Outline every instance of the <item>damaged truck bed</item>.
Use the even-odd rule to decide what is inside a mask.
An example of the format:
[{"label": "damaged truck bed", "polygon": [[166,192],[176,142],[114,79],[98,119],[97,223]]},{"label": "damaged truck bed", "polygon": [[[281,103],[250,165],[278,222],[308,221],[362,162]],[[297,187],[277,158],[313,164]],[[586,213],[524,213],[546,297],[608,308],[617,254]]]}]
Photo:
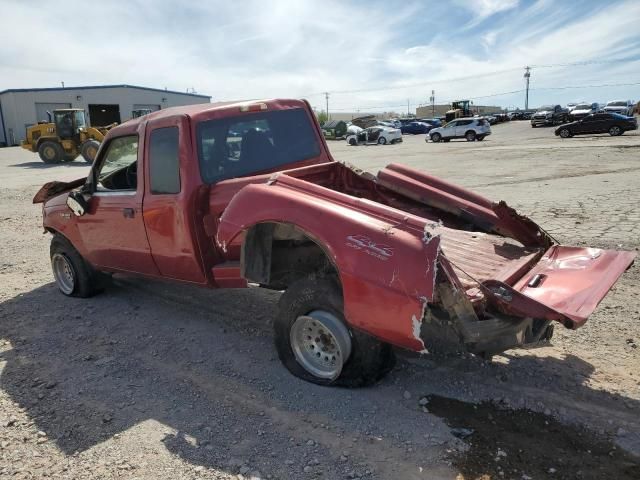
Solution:
[{"label": "damaged truck bed", "polygon": [[572,330],[582,325],[635,257],[631,252],[561,246],[537,224],[509,207],[417,170],[393,163],[374,175],[332,160],[309,104],[295,99],[180,107],[156,112],[114,128],[107,137],[86,180],[45,185],[33,201],[43,202],[45,229],[54,235],[51,249],[53,273],[61,291],[67,295],[90,296],[106,281],[105,273],[135,273],[203,285],[212,288],[257,286],[284,291],[274,325],[276,347],[283,364],[295,375],[318,384],[363,385],[378,379],[393,366],[393,345],[421,352],[467,351],[484,356],[550,339],[556,322]]}]

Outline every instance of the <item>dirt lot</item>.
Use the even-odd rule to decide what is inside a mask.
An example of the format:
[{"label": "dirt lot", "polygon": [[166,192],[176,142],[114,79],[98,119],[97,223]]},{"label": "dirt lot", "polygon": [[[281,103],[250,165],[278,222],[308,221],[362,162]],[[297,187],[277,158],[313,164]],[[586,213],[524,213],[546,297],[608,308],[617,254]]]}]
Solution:
[{"label": "dirt lot", "polygon": [[[454,358],[442,361],[402,354],[394,371],[375,387],[358,390],[322,388],[297,380],[280,365],[272,344],[270,327],[279,293],[256,289],[217,291],[123,278],[105,293],[90,300],[69,299],[56,292],[48,261],[48,236],[41,233],[40,208],[31,204],[33,193],[45,180],[84,177],[88,168],[81,160],[60,166],[45,166],[35,155],[14,147],[0,150],[0,478],[291,478],[442,479],[639,478],[640,432],[640,271],[636,264],[623,277],[582,330],[573,332],[558,328],[550,346],[533,350],[510,351],[488,363],[475,358]],[[406,136],[403,144],[391,146],[349,147],[343,142],[329,143],[336,158],[373,171],[391,161],[405,163],[467,186],[494,199],[502,199],[535,219],[562,243],[638,250],[640,243],[640,136],[636,132],[619,137],[597,136],[561,140],[549,129],[531,129],[526,121],[494,126],[492,135],[481,143],[426,144],[421,136]]]}]

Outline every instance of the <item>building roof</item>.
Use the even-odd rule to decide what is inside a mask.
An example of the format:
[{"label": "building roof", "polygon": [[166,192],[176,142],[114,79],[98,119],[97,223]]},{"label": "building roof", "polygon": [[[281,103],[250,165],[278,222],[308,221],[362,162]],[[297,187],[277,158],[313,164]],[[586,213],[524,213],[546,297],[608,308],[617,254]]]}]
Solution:
[{"label": "building roof", "polygon": [[100,89],[127,88],[131,88],[149,91],[183,95],[204,98],[211,99],[211,96],[169,90],[146,87],[124,84],[119,84],[117,85],[106,85],[86,86],[64,87],[37,88],[15,89],[7,89],[0,92],[0,94],[18,92],[56,91],[75,90]]}]

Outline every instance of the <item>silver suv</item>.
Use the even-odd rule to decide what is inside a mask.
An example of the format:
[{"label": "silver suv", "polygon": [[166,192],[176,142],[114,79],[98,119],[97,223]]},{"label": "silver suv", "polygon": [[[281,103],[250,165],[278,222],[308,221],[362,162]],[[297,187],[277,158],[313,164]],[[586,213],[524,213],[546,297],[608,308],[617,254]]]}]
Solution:
[{"label": "silver suv", "polygon": [[484,118],[461,118],[453,120],[441,127],[430,130],[424,141],[430,140],[436,143],[442,141],[447,142],[453,138],[464,138],[468,141],[482,141],[487,136],[491,134],[491,129],[488,121]]}]

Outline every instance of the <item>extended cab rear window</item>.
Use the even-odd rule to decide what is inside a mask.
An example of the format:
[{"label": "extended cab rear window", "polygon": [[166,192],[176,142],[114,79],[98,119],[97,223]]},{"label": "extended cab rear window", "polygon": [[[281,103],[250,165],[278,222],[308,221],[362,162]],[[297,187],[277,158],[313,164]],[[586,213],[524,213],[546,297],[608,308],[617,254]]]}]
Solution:
[{"label": "extended cab rear window", "polygon": [[250,175],[316,157],[321,151],[313,126],[305,109],[297,108],[292,109],[253,113],[234,117],[199,122],[196,129],[201,176],[204,182],[211,183],[226,179]]}]

